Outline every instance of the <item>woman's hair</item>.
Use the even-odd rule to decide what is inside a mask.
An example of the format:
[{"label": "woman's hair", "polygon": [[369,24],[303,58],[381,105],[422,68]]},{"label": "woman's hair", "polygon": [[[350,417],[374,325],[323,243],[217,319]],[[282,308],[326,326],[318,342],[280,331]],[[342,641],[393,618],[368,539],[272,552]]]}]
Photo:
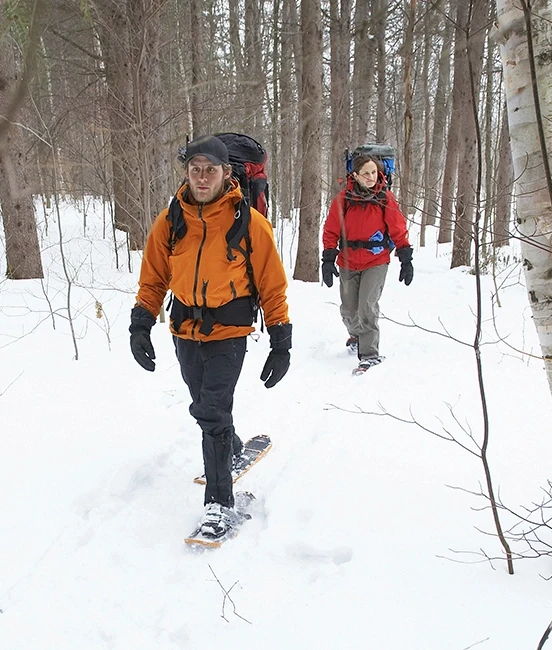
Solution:
[{"label": "woman's hair", "polygon": [[379,172],[383,173],[383,166],[380,160],[373,156],[368,154],[360,154],[353,159],[353,163],[352,168],[353,172],[358,174],[362,168],[366,163],[371,161],[375,163]]}]

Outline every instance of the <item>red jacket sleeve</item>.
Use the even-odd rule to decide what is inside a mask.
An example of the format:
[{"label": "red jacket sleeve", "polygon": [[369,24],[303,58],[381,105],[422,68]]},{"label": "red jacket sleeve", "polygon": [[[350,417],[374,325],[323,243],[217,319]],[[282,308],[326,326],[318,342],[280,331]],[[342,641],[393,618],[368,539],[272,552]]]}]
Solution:
[{"label": "red jacket sleeve", "polygon": [[327,217],[324,225],[322,239],[324,250],[337,248],[341,233],[344,214],[344,191],[341,191],[333,200]]},{"label": "red jacket sleeve", "polygon": [[386,205],[384,213],[384,220],[387,226],[389,235],[391,239],[394,243],[397,249],[399,249],[410,246],[408,238],[408,233],[406,220],[399,207],[396,199],[393,193],[388,190],[387,192]]}]

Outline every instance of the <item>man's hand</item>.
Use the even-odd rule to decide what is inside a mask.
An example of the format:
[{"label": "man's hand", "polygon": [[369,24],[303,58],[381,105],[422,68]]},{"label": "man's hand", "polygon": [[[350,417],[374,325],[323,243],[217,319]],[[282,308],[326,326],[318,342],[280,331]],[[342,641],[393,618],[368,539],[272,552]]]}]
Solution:
[{"label": "man's hand", "polygon": [[131,334],[130,341],[130,345],[132,353],[136,361],[145,369],[151,371],[155,371],[155,354],[150,335],[151,329],[156,321],[155,317],[147,310],[140,306],[135,306],[131,312],[131,326],[128,328]]},{"label": "man's hand", "polygon": [[292,327],[291,323],[284,324],[280,323],[266,328],[270,336],[271,351],[264,366],[260,377],[268,389],[275,386],[286,374],[290,366],[290,349],[292,345]]}]

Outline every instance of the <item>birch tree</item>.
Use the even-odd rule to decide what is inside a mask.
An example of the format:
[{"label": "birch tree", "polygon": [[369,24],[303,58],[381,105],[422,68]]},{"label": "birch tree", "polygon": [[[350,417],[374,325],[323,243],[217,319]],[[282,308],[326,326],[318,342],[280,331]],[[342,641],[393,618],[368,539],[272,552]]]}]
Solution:
[{"label": "birch tree", "polygon": [[497,0],[497,39],[500,43],[514,172],[517,213],[516,218],[529,300],[541,347],[547,378],[552,392],[552,182],[549,164],[549,158],[552,147],[552,79],[550,75],[550,62],[552,58],[552,3],[548,0]]}]

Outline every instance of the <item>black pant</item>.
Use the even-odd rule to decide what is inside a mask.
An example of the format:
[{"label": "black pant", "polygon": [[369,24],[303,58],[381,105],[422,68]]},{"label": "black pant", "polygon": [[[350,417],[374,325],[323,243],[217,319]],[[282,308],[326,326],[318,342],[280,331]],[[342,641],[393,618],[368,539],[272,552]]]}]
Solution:
[{"label": "black pant", "polygon": [[243,365],[246,349],[246,338],[242,337],[218,341],[200,342],[174,337],[174,342],[182,376],[189,389],[192,399],[190,414],[195,418],[203,433],[202,447],[206,480],[205,503],[216,502],[226,506],[232,507],[234,503],[232,488],[231,466],[235,435],[232,414],[234,392]]}]

